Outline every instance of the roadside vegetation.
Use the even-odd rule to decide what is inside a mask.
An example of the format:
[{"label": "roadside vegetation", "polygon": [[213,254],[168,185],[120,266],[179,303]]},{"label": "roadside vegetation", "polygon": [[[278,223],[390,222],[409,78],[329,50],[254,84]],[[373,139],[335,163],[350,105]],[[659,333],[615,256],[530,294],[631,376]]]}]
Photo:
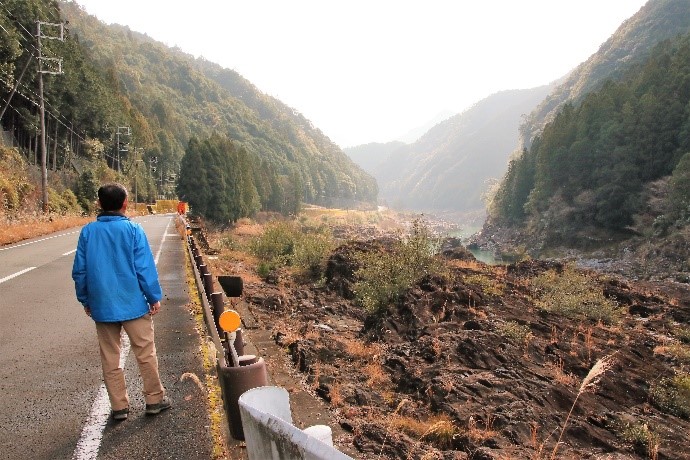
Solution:
[{"label": "roadside vegetation", "polygon": [[234,227],[210,233],[210,245],[221,250],[211,262],[213,273],[241,275],[247,281],[245,297],[255,318],[269,331],[304,378],[307,389],[331,406],[334,426],[340,423],[363,458],[447,459],[452,451],[461,458],[507,458],[554,459],[581,458],[594,452],[594,445],[618,446],[613,451],[641,459],[661,459],[690,445],[687,434],[690,394],[686,370],[687,329],[681,323],[671,327],[679,299],[651,292],[628,281],[583,270],[567,264],[529,259],[506,266],[489,266],[475,260],[460,248],[449,249],[449,240],[436,231],[434,223],[415,216],[387,212],[340,210],[310,207],[291,221],[276,215],[240,220]]},{"label": "roadside vegetation", "polygon": [[[88,221],[83,215],[86,211],[79,201],[93,202],[95,189],[92,196],[87,198],[84,194],[89,192],[84,188],[78,190],[78,181],[63,174],[52,174],[48,192],[48,214],[43,214],[41,206],[41,189],[36,186],[38,170],[27,163],[17,150],[0,146],[0,224],[3,229],[0,233],[0,245],[8,244],[60,230],[80,225]],[[69,187],[70,182],[74,184],[74,189]]]}]

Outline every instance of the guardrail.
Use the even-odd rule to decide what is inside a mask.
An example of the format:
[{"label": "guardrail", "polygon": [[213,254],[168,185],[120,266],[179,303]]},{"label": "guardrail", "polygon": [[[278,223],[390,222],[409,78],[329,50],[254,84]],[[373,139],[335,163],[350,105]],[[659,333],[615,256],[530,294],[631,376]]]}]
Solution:
[{"label": "guardrail", "polygon": [[269,386],[265,386],[248,390],[239,397],[239,404],[244,431],[249,460],[289,460],[294,459],[317,460],[352,460],[351,458],[333,447],[331,428],[325,425],[315,425],[302,430],[293,425],[288,392],[284,388]]},{"label": "guardrail", "polygon": [[[185,229],[186,243],[194,274],[207,332],[214,344],[216,352],[216,367],[230,432],[235,439],[246,440],[249,460],[290,459],[329,460],[343,460],[352,458],[333,448],[331,429],[323,424],[302,430],[293,426],[288,394],[285,389],[268,386],[268,373],[263,358],[244,354],[244,343],[241,328],[225,332],[221,327],[222,317],[225,312],[223,292],[215,291],[214,279],[192,234],[191,228],[184,217],[179,217]],[[240,277],[217,277],[225,294],[231,297],[241,297],[243,285]],[[279,452],[275,457],[271,452]]]}]

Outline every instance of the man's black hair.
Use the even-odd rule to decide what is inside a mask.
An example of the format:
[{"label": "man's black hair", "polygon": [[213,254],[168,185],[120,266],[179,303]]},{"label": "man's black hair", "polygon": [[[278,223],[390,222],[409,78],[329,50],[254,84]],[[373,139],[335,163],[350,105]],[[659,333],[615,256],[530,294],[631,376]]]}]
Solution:
[{"label": "man's black hair", "polygon": [[118,211],[122,208],[127,195],[127,191],[125,187],[118,183],[111,183],[101,186],[98,190],[98,198],[103,211]]}]

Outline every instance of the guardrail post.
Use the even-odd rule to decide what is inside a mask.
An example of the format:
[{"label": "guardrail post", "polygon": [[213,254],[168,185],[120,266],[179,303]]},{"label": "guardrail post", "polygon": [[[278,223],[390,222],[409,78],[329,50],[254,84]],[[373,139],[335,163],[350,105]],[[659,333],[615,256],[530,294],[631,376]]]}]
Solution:
[{"label": "guardrail post", "polygon": [[203,282],[204,288],[207,298],[209,302],[212,300],[212,296],[214,289],[213,277],[212,274],[207,272],[203,274]]},{"label": "guardrail post", "polygon": [[222,390],[225,409],[228,416],[228,422],[231,434],[235,439],[244,440],[245,438],[238,402],[241,395],[250,389],[268,385],[268,376],[265,361],[260,357],[254,362],[247,365],[242,365],[235,367],[218,366],[219,380]]},{"label": "guardrail post", "polygon": [[211,292],[211,300],[212,312],[216,328],[220,335],[222,332],[219,323],[219,319],[220,315],[224,312],[223,292]]}]

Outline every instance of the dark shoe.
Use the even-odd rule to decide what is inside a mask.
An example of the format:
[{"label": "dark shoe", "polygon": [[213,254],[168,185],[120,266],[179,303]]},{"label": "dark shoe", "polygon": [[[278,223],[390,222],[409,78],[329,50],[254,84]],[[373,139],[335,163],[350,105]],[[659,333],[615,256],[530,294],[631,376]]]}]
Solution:
[{"label": "dark shoe", "polygon": [[146,408],[145,411],[146,415],[156,415],[163,411],[168,409],[171,407],[171,403],[168,397],[166,395],[160,403],[154,404],[146,404]]},{"label": "dark shoe", "polygon": [[111,413],[113,420],[118,421],[122,421],[127,419],[129,410],[128,408],[127,408],[119,410],[113,411]]}]

